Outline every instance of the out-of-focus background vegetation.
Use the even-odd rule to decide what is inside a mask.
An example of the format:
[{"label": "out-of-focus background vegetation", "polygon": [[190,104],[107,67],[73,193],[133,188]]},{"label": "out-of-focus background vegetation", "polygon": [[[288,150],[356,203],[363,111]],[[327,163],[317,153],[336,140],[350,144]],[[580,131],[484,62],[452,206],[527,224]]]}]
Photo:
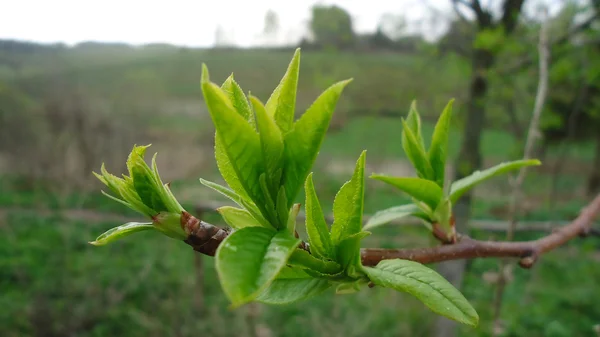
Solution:
[{"label": "out-of-focus background vegetation", "polygon": [[[6,36],[0,42],[0,336],[455,336],[595,336],[600,319],[600,244],[597,239],[577,240],[543,257],[533,270],[513,269],[509,276],[499,321],[495,325],[493,307],[498,260],[475,260],[464,265],[456,282],[479,312],[482,324],[477,329],[448,327],[411,296],[377,288],[345,296],[326,295],[298,304],[282,307],[253,305],[231,312],[220,289],[211,258],[196,256],[188,246],[154,233],[142,233],[106,247],[94,248],[86,243],[111,226],[139,218],[100,194],[101,184],[90,174],[104,162],[111,172],[124,172],[126,156],[134,144],[153,144],[161,173],[188,211],[228,203],[199,183],[198,177],[220,181],[213,156],[214,131],[199,88],[201,63],[209,65],[212,80],[223,81],[232,71],[242,87],[265,101],[281,78],[296,46],[303,47],[297,105],[299,114],[331,83],[351,77],[355,78],[340,101],[314,171],[319,195],[328,211],[338,188],[349,178],[359,151],[368,149],[368,171],[410,176],[414,174],[401,149],[401,119],[416,98],[426,138],[447,101],[456,98],[448,170],[451,177],[521,157],[538,86],[537,43],[542,22],[548,25],[551,56],[548,97],[542,113],[541,130],[535,153],[544,165],[531,171],[525,182],[520,225],[517,239],[532,239],[548,233],[543,229],[572,220],[600,188],[600,1],[444,1],[445,6],[417,1],[395,13],[391,3],[374,1],[369,6],[381,6],[381,16],[374,32],[354,28],[363,13],[344,9],[344,2],[317,4],[305,0],[307,18],[297,39],[285,34],[289,23],[268,7],[255,19],[265,26],[252,46],[240,48],[227,29],[245,29],[226,19],[214,30],[214,40],[200,47],[166,43],[135,44],[94,41],[65,44],[59,35],[53,37],[58,43],[39,43]],[[504,239],[511,186],[505,176],[478,187],[470,200],[471,235],[483,239]],[[389,227],[377,229],[365,244],[375,247],[412,247],[432,244],[423,227]],[[408,201],[407,197],[383,184],[368,180],[365,214]],[[223,224],[215,214],[206,211],[201,216],[214,223]],[[11,15],[11,5],[1,5],[3,15]],[[136,15],[131,12],[131,31],[136,30]],[[211,14],[208,7],[198,20]]]}]

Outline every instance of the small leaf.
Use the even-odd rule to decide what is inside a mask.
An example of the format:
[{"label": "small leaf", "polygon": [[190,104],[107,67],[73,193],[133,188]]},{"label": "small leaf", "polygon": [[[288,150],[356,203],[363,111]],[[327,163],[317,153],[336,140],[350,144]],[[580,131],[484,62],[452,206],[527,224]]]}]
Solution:
[{"label": "small leaf", "polygon": [[465,193],[478,184],[495,176],[527,166],[537,166],[541,164],[540,160],[533,159],[529,160],[519,160],[500,164],[482,171],[477,171],[466,177],[456,181],[452,184],[450,194],[450,199],[453,204]]},{"label": "small leaf", "polygon": [[398,291],[406,292],[416,297],[433,311],[439,314],[462,323],[473,326],[477,326],[479,319],[478,315],[474,309],[461,293],[451,284],[435,271],[421,264],[412,261],[395,259],[396,260],[385,260],[379,263],[375,268],[363,267],[364,271],[374,284],[381,286],[392,288]]},{"label": "small leaf", "polygon": [[353,280],[355,281],[346,282],[339,284],[336,288],[336,294],[341,295],[352,294],[360,291],[362,285],[363,287],[366,283],[364,281],[360,280]]},{"label": "small leaf", "polygon": [[412,100],[408,115],[406,119],[406,122],[415,136],[418,141],[420,145],[423,149],[425,148],[421,128],[421,120],[417,109],[416,100]]},{"label": "small leaf", "polygon": [[306,229],[309,239],[312,254],[319,258],[324,258],[335,259],[334,251],[328,226],[315,191],[311,172],[307,178],[305,184],[306,206]]},{"label": "small leaf", "polygon": [[366,155],[366,151],[363,151],[357,162],[352,178],[341,187],[334,200],[333,211],[334,221],[331,228],[331,236],[333,245],[336,246],[343,240],[361,231],[362,222],[364,191],[364,171]]},{"label": "small leaf", "polygon": [[243,91],[239,85],[234,79],[233,73],[231,74],[222,85],[221,88],[226,94],[230,100],[234,108],[241,116],[245,118],[254,129],[256,129],[256,127],[253,113],[247,98]]},{"label": "small leaf", "polygon": [[202,88],[207,106],[216,129],[218,138],[222,141],[223,148],[239,182],[248,196],[252,199],[259,209],[265,214],[265,199],[259,185],[259,176],[264,170],[264,166],[262,162],[262,156],[259,137],[256,133],[243,117],[235,111],[230,101],[221,89],[213,83],[207,82],[202,82]]},{"label": "small leaf", "polygon": [[123,225],[116,227],[110,229],[96,238],[96,240],[88,243],[97,246],[102,246],[117,240],[121,238],[138,232],[147,230],[156,229],[151,222],[149,223],[130,222]]},{"label": "small leaf", "polygon": [[369,219],[363,229],[366,230],[375,228],[390,222],[396,220],[406,217],[412,216],[417,217],[426,221],[430,220],[425,213],[423,213],[417,205],[413,204],[406,204],[408,205],[397,206],[382,210],[377,212],[372,216]]},{"label": "small leaf", "polygon": [[445,167],[448,149],[448,142],[450,126],[450,122],[452,113],[452,107],[454,100],[451,100],[445,108],[438,120],[433,133],[431,145],[428,152],[429,161],[431,164],[435,178],[436,183],[443,188],[445,176]]},{"label": "small leaf", "polygon": [[263,227],[263,225],[259,222],[246,210],[233,207],[229,206],[224,206],[217,209],[217,211],[222,217],[227,224],[231,227],[235,229],[240,229],[246,227]]},{"label": "small leaf", "polygon": [[301,206],[299,203],[293,204],[290,209],[289,214],[287,220],[287,228],[290,233],[296,233],[296,227],[297,217],[299,213]]},{"label": "small leaf", "polygon": [[292,127],[294,119],[296,98],[297,86],[299,76],[300,56],[300,49],[298,48],[295,52],[286,72],[281,81],[272,94],[266,104],[266,111],[274,120],[283,133],[287,133]]},{"label": "small leaf", "polygon": [[288,198],[288,203],[293,203],[300,188],[304,182],[316,158],[329,125],[334,110],[338,100],[344,88],[351,80],[346,80],[335,84],[330,87],[323,93],[316,100],[295,124],[292,130],[284,136],[284,167],[282,183],[285,187]]},{"label": "small leaf", "polygon": [[287,263],[298,266],[318,272],[322,274],[330,275],[339,274],[342,270],[341,266],[337,263],[333,261],[328,261],[317,258],[310,253],[304,250],[296,249]]},{"label": "small leaf", "polygon": [[418,176],[424,179],[433,179],[433,170],[423,146],[406,122],[407,121],[402,120],[403,127],[402,144],[404,150],[408,158],[414,166]]},{"label": "small leaf", "polygon": [[259,133],[262,152],[264,165],[267,173],[267,178],[270,193],[274,198],[280,186],[283,151],[284,145],[281,131],[272,118],[268,116],[264,106],[256,97],[250,95],[250,100],[256,113],[256,117]]},{"label": "small leaf", "polygon": [[204,185],[218,192],[224,196],[230,199],[239,205],[242,206],[240,201],[241,197],[233,191],[224,186],[218,184],[204,179],[200,178],[200,182]]},{"label": "small leaf", "polygon": [[418,178],[406,177],[393,177],[382,175],[372,174],[371,178],[382,181],[394,186],[418,200],[422,201],[434,210],[443,197],[443,190],[435,182],[428,180]]},{"label": "small leaf", "polygon": [[304,300],[320,294],[331,287],[330,282],[324,279],[315,278],[307,274],[298,268],[285,267],[267,289],[258,296],[257,301],[269,304],[288,304]]},{"label": "small leaf", "polygon": [[237,307],[253,300],[263,292],[273,281],[287,262],[290,256],[302,240],[292,237],[287,231],[279,232],[261,227],[247,227],[232,232],[220,245],[216,254],[216,267],[222,287],[226,295],[231,302],[233,307]]},{"label": "small leaf", "polygon": [[[281,186],[277,195],[276,205],[276,209],[279,222],[281,225],[281,227],[287,227],[288,222],[288,218],[290,211],[287,206],[287,198],[284,186]],[[294,233],[293,230],[289,232]]]},{"label": "small leaf", "polygon": [[361,231],[345,238],[336,246],[336,261],[338,261],[347,272],[348,275],[353,276],[357,276],[357,274],[351,269],[355,269],[361,266],[360,247],[360,241],[372,233],[365,231]]}]

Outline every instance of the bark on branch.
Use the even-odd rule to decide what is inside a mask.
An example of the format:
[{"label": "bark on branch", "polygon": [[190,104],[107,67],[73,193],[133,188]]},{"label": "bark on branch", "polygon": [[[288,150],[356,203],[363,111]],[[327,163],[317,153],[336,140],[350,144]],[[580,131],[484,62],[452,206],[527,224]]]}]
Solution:
[{"label": "bark on branch", "polygon": [[[361,258],[363,265],[373,266],[383,260],[390,259],[401,259],[410,260],[426,264],[451,260],[498,257],[509,257],[520,258],[520,267],[530,268],[541,255],[563,245],[574,238],[587,236],[593,233],[591,225],[600,212],[600,193],[592,202],[585,207],[574,221],[567,225],[559,228],[551,234],[534,241],[510,242],[481,241],[472,239],[464,235],[460,236],[458,243],[425,248],[403,249],[390,249],[368,248],[361,250]],[[225,230],[197,219],[187,213],[182,218],[182,226],[188,235],[186,242],[197,251],[213,257],[218,246],[229,233]]]}]

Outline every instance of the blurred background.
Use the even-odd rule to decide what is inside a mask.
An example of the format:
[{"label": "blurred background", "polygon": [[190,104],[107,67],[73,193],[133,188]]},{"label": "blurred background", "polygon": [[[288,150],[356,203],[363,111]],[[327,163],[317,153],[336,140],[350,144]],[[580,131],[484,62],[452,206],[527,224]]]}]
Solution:
[{"label": "blurred background", "polygon": [[[222,82],[232,71],[243,89],[266,101],[285,71],[295,48],[303,48],[296,113],[301,114],[326,87],[341,79],[355,78],[342,96],[314,170],[319,196],[328,213],[336,191],[350,176],[360,150],[368,149],[368,172],[410,176],[415,175],[401,148],[401,117],[406,115],[412,100],[417,100],[426,140],[446,103],[455,97],[448,177],[461,177],[477,169],[521,158],[540,84],[546,87],[533,155],[543,161],[543,166],[529,171],[516,209],[511,209],[512,188],[506,175],[484,184],[455,208],[462,231],[481,239],[505,240],[509,219],[517,219],[516,239],[534,239],[575,218],[583,206],[599,192],[600,176],[600,0],[549,0],[329,1],[299,0],[291,2],[268,0],[216,2],[185,1],[20,1],[2,3],[0,24],[0,336],[452,336],[597,336],[600,322],[600,242],[594,238],[576,240],[543,257],[532,270],[523,270],[490,258],[435,266],[461,289],[480,314],[482,324],[476,329],[457,326],[437,317],[409,295],[375,288],[351,295],[335,296],[330,293],[299,304],[275,307],[254,304],[230,312],[215,273],[212,258],[199,256],[184,244],[155,233],[142,233],[99,249],[86,243],[107,229],[122,223],[141,219],[99,193],[103,186],[91,175],[104,162],[110,172],[125,172],[125,159],[134,144],[153,144],[161,173],[187,210],[219,225],[223,222],[210,210],[227,202],[197,182],[199,177],[221,182],[213,157],[214,131],[199,88],[202,62],[208,64],[213,82]],[[423,227],[406,225],[377,228],[364,245],[383,248],[425,246],[433,243]],[[409,201],[405,195],[377,181],[367,181],[365,215]],[[548,65],[540,67],[539,37],[550,54]]]}]

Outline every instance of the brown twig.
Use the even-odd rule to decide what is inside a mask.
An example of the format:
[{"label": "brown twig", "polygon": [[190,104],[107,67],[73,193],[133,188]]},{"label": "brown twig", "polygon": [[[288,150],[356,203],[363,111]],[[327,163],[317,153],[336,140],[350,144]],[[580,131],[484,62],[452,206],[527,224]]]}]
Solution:
[{"label": "brown twig", "polygon": [[[410,260],[426,264],[451,260],[498,257],[509,257],[520,258],[519,264],[525,268],[530,268],[541,255],[562,245],[575,238],[588,236],[593,231],[590,227],[596,217],[600,212],[600,193],[589,205],[585,207],[577,218],[569,224],[558,229],[549,235],[533,241],[508,242],[481,241],[472,239],[466,236],[460,236],[457,243],[433,247],[409,249],[390,249],[368,248],[361,250],[361,258],[363,265],[374,266],[383,260],[392,259],[401,259]],[[210,256],[214,256],[216,249],[222,240],[228,235],[226,231],[215,226],[199,220],[186,213],[182,225],[189,237],[185,241],[197,251]]]}]

